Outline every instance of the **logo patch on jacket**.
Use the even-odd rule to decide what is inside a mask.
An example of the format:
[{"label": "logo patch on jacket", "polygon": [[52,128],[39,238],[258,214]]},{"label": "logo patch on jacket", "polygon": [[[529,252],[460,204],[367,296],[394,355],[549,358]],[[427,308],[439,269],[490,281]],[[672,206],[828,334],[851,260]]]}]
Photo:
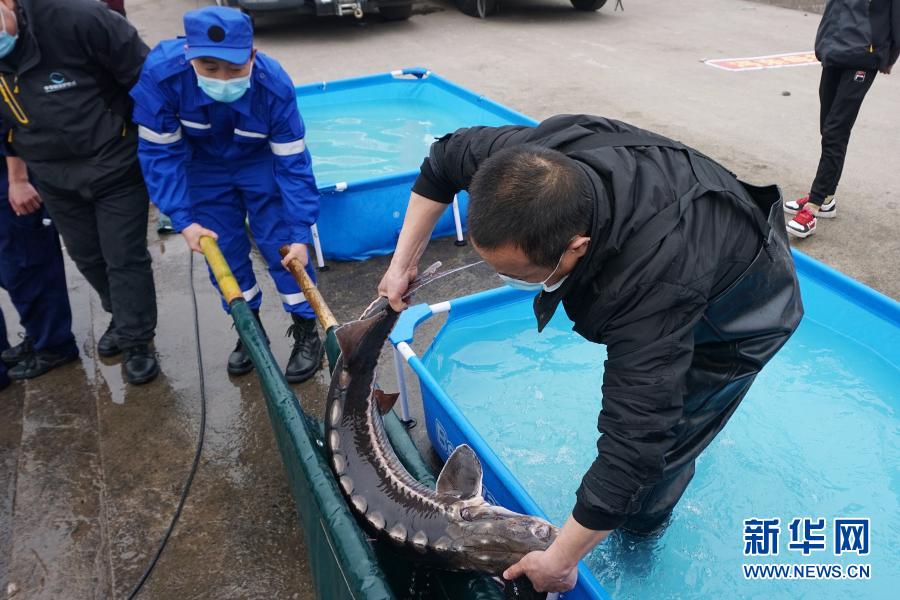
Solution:
[{"label": "logo patch on jacket", "polygon": [[858,70],[855,74],[853,79],[855,82],[859,82],[861,83],[865,81],[866,77],[866,71],[862,70]]},{"label": "logo patch on jacket", "polygon": [[43,86],[45,93],[51,93],[74,87],[78,85],[76,81],[71,81],[67,80],[66,76],[58,72],[52,72],[49,77],[50,83],[51,84]]}]

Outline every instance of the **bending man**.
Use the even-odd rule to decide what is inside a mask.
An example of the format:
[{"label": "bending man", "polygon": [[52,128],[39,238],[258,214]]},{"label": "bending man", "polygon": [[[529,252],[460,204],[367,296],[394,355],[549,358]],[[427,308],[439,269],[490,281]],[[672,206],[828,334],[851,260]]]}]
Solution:
[{"label": "bending man", "polygon": [[615,528],[646,536],[661,531],[693,476],[695,460],[727,422],[763,366],[789,338],[801,319],[802,307],[784,225],[778,187],[757,188],[740,182],[727,169],[682,144],[619,122],[596,117],[562,115],[534,127],[464,128],[435,142],[415,185],[394,258],[378,289],[397,310],[436,222],[457,191],[469,189],[469,232],[474,247],[509,286],[535,291],[534,307],[539,331],[546,325],[561,302],[582,337],[607,346],[597,458],[580,483],[573,512],[548,551],[529,554],[505,573],[509,580],[525,573],[539,591],[566,591],[575,585],[578,561]]}]

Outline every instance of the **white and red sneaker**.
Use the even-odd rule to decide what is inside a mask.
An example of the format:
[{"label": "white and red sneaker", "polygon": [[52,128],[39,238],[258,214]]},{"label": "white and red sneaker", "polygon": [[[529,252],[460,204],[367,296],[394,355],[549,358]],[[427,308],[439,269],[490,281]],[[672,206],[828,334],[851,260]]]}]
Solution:
[{"label": "white and red sneaker", "polygon": [[805,238],[815,233],[816,225],[816,216],[810,211],[804,208],[798,212],[794,216],[787,224],[787,231],[789,234],[799,238]]},{"label": "white and red sneaker", "polygon": [[[816,216],[822,218],[832,218],[836,216],[836,202],[834,196],[827,196]],[[808,195],[801,198],[784,202],[784,211],[790,214],[794,215],[801,211],[809,201]]]}]

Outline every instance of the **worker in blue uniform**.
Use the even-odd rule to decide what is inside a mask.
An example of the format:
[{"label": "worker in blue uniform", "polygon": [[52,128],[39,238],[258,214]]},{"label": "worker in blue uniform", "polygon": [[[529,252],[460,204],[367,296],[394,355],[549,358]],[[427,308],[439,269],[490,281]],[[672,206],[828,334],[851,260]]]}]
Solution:
[{"label": "worker in blue uniform", "polygon": [[21,343],[11,347],[7,339],[5,322],[0,312],[0,390],[11,379],[21,380],[35,378],[54,368],[76,360],[80,354],[71,329],[72,320],[65,275],[63,258],[57,232],[51,222],[38,194],[29,182],[25,163],[17,157],[0,157],[0,286],[8,292],[25,332]]},{"label": "worker in blue uniform", "polygon": [[[157,207],[171,218],[175,230],[181,232],[192,250],[200,252],[199,239],[204,235],[216,238],[249,304],[258,317],[262,296],[252,268],[245,220],[281,296],[283,306],[294,321],[289,330],[295,341],[285,372],[288,381],[299,382],[310,378],[321,364],[322,346],[313,312],[285,265],[297,257],[313,278],[307,246],[311,239],[310,227],[318,217],[319,196],[304,138],[304,125],[298,110],[291,79],[275,60],[254,49],[251,19],[235,9],[213,6],[184,14],[185,37],[162,41],[148,54],[139,81],[130,93],[135,101],[134,120],[139,126],[139,158],[150,195]],[[240,340],[228,360],[229,374],[245,374],[254,367]],[[282,260],[278,248],[289,243],[291,252]]]}]

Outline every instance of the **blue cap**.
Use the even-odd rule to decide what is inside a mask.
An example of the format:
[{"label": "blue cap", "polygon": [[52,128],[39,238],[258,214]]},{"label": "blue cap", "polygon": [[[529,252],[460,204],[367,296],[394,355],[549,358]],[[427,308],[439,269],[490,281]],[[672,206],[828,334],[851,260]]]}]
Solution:
[{"label": "blue cap", "polygon": [[249,60],[253,46],[253,29],[251,19],[247,15],[236,9],[217,6],[212,6],[188,12],[183,17],[187,44],[186,59],[191,60],[195,58],[208,57],[219,59],[235,64],[244,64]]}]

